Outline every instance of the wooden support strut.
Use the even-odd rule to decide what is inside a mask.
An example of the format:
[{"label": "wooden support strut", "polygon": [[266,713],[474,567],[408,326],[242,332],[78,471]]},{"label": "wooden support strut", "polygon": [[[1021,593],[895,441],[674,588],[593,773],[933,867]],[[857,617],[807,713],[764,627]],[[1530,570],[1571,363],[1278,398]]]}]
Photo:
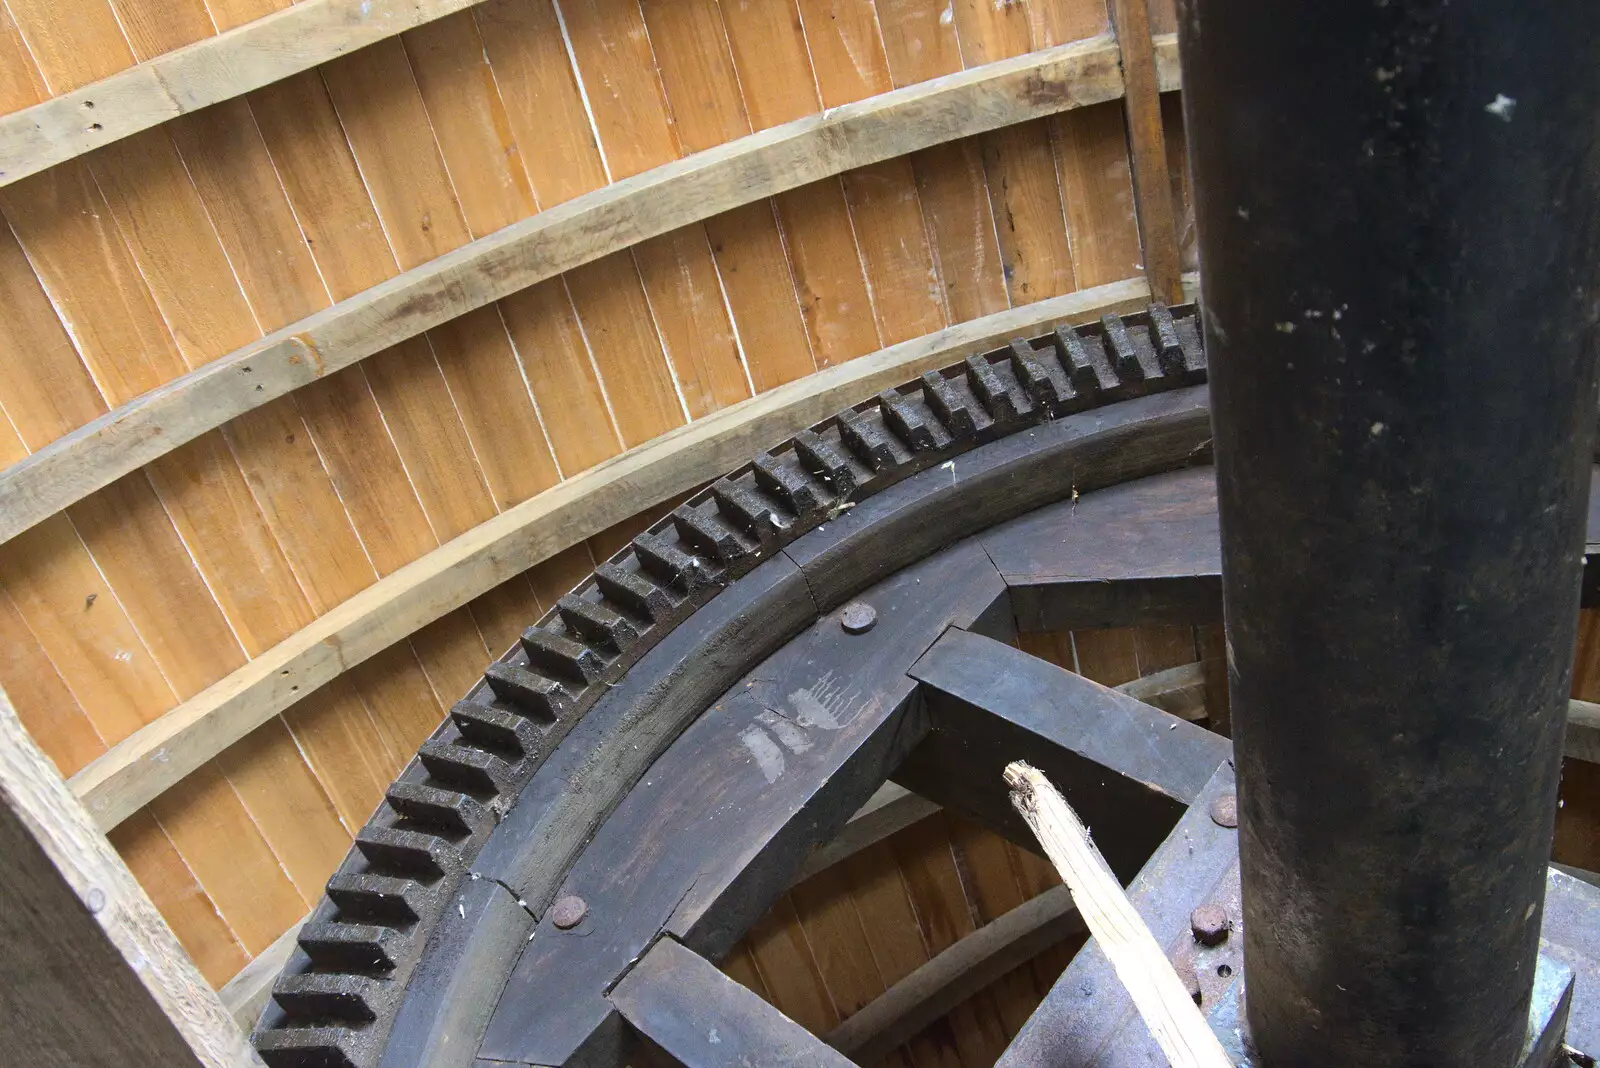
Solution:
[{"label": "wooden support strut", "polygon": [[0,1044],[7,1064],[70,1064],[93,1068],[134,1063],[225,1068],[261,1064],[125,864],[102,835],[23,728],[4,693],[0,691],[0,857],[0,942]]},{"label": "wooden support strut", "polygon": [[1156,299],[1174,303],[1181,299],[1180,254],[1161,112],[1160,93],[1169,87],[1161,77],[1166,68],[1151,40],[1148,0],[1114,0],[1112,7],[1125,87],[1124,96],[1136,209],[1146,274]]},{"label": "wooden support strut", "polygon": [[[127,474],[248,411],[420,333],[544,280],[678,228],[839,173],[1016,123],[1116,99],[1124,92],[1115,43],[1104,35],[997,62],[899,89],[755,133],[635,175],[573,199],[457,248],[241,347],[112,410],[0,472],[0,543]],[[1175,37],[1167,36],[1159,49],[1175,54]]]}]

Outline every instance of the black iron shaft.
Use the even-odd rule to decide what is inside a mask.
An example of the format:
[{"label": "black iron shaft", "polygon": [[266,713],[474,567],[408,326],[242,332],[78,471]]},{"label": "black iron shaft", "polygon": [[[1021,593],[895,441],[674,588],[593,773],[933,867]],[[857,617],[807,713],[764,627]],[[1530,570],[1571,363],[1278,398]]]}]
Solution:
[{"label": "black iron shaft", "polygon": [[1241,826],[1247,1018],[1266,1066],[1512,1065],[1525,1029],[1557,794],[1565,699],[1570,684],[1596,396],[1600,183],[1600,5],[1591,0],[1180,0],[1181,51],[1211,373]]}]

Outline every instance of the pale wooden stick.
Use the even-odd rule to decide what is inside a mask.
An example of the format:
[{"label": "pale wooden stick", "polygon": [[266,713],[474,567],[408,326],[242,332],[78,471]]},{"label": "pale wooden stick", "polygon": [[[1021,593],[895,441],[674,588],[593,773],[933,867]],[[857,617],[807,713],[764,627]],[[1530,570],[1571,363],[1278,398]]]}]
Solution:
[{"label": "pale wooden stick", "polygon": [[1022,762],[1014,762],[1005,769],[1005,779],[1012,790],[1011,801],[1026,821],[1067,884],[1080,913],[1173,1068],[1233,1068],[1231,1062],[1156,941],[1093,844],[1078,816],[1040,771]]}]

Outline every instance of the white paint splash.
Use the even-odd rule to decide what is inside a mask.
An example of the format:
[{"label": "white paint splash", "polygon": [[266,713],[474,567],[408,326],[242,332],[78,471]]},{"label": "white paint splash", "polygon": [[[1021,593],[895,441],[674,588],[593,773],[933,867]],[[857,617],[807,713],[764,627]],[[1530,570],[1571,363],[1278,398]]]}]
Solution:
[{"label": "white paint splash", "polygon": [[813,745],[800,727],[794,723],[771,711],[763,711],[756,716],[757,721],[763,725],[787,748],[793,753],[798,755],[809,750]]},{"label": "white paint splash", "polygon": [[740,740],[753,757],[769,784],[775,783],[783,774],[785,769],[785,759],[782,750],[760,726],[751,726],[740,732]]}]

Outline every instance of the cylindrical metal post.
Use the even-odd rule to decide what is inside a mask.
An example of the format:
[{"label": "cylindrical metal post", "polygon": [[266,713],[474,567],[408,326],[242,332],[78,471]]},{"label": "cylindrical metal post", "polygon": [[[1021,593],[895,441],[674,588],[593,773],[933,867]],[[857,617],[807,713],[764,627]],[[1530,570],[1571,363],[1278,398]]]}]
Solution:
[{"label": "cylindrical metal post", "polygon": [[1246,1007],[1258,1052],[1267,1066],[1512,1065],[1525,1029],[1556,799],[1564,709],[1570,678],[1596,397],[1600,184],[1600,4],[1592,0],[1180,0],[1183,73],[1211,369],[1244,875]]}]

